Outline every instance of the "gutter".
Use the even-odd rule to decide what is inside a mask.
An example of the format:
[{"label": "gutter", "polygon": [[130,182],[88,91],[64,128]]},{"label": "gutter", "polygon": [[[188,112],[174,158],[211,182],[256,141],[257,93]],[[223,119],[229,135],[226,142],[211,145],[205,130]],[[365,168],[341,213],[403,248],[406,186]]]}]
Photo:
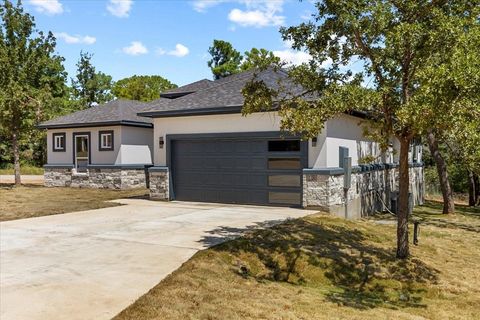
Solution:
[{"label": "gutter", "polygon": [[163,111],[150,111],[137,113],[138,116],[157,118],[168,117],[194,116],[201,115],[227,114],[241,113],[243,106],[224,106],[222,107],[214,107],[194,109],[173,110]]},{"label": "gutter", "polygon": [[35,127],[41,129],[49,129],[60,128],[58,129],[67,128],[72,128],[93,127],[114,126],[118,125],[127,126],[142,127],[149,128],[153,128],[153,124],[151,123],[132,121],[105,121],[101,122],[96,122],[78,123],[56,124],[40,124]]},{"label": "gutter", "polygon": [[[234,114],[242,112],[243,105],[238,105],[236,106],[224,106],[216,107],[184,109],[177,110],[155,111],[148,111],[137,113],[138,116],[156,118],[178,117],[191,116],[205,115],[226,114]],[[348,111],[350,112],[345,112],[345,114],[364,119],[368,117],[366,113],[361,111]],[[277,111],[279,108],[275,108],[267,111]]]}]

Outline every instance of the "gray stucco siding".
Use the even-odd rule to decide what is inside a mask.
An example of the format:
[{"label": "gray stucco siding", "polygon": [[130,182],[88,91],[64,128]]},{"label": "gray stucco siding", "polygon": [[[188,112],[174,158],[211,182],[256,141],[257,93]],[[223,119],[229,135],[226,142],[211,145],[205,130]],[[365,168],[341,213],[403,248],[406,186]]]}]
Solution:
[{"label": "gray stucco siding", "polygon": [[[102,127],[63,128],[47,130],[47,165],[64,164],[74,164],[73,135],[76,133],[89,133],[90,137],[90,164],[105,165],[140,164],[152,164],[153,132],[153,128],[148,128],[121,126],[106,126]],[[113,150],[99,150],[99,131],[113,131]],[[53,152],[53,134],[57,133],[65,133],[65,151],[57,151]]]}]

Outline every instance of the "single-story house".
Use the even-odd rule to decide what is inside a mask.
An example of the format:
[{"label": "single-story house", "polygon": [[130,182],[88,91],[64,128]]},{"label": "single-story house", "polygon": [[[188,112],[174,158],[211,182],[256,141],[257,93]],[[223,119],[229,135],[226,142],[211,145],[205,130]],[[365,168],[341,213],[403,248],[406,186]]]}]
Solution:
[{"label": "single-story house", "polygon": [[[365,119],[361,113],[340,114],[326,123],[323,130],[316,138],[307,140],[281,131],[279,114],[275,112],[261,112],[242,117],[241,111],[244,100],[241,90],[253,75],[251,70],[214,81],[205,79],[162,93],[160,99],[149,103],[123,100],[117,100],[42,123],[39,127],[47,129],[48,162],[45,166],[45,185],[50,186],[117,188],[149,187],[151,199],[270,205],[281,205],[322,208],[338,215],[349,217],[363,215],[395,202],[395,192],[398,188],[398,141],[393,137],[390,153],[382,154],[377,143],[365,137],[360,122]],[[421,160],[421,146],[413,145],[410,152],[412,205],[423,201],[423,168]],[[265,70],[258,76],[268,85],[277,86],[279,77],[286,77],[283,71]],[[343,159],[351,156],[353,170],[350,189],[344,190],[344,178]],[[374,164],[361,164],[365,156],[375,156]]]}]

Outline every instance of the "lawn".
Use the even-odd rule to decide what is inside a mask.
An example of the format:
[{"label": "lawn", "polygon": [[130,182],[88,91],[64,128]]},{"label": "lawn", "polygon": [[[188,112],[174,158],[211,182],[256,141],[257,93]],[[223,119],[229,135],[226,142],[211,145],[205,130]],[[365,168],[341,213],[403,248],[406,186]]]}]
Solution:
[{"label": "lawn", "polygon": [[18,187],[14,187],[5,184],[0,186],[0,221],[34,217],[63,213],[93,209],[116,206],[120,204],[111,203],[106,201],[115,199],[131,197],[141,197],[148,194],[148,189],[117,190],[101,189],[56,188],[49,188],[41,186],[30,185]]},{"label": "lawn", "polygon": [[[421,221],[420,245],[411,247],[412,259],[398,262],[395,258],[395,226],[392,217],[384,216],[369,220],[349,221],[320,214],[290,221],[265,230],[251,231],[244,237],[199,252],[180,268],[119,314],[115,319],[373,319],[478,319],[480,290],[480,211],[459,206],[457,215],[441,216],[441,205],[429,201],[425,206],[415,208],[415,217]],[[222,230],[215,230],[205,241],[222,234]]]},{"label": "lawn", "polygon": [[[40,167],[31,166],[27,165],[22,165],[20,169],[21,174],[24,175],[43,175],[44,173],[44,169]],[[12,166],[11,166],[7,168],[0,168],[0,175],[12,175],[14,174],[14,170]]]}]

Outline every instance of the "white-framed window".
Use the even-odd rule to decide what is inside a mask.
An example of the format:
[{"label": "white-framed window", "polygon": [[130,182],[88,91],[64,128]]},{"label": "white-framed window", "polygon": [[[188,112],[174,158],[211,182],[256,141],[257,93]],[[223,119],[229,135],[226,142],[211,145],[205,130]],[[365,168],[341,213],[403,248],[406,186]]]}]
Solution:
[{"label": "white-framed window", "polygon": [[66,134],[64,133],[53,133],[53,151],[56,152],[61,152],[65,151],[66,145],[65,147],[66,139]]},{"label": "white-framed window", "polygon": [[114,134],[113,130],[108,130],[110,131],[99,131],[99,151],[110,151],[114,149]]}]

